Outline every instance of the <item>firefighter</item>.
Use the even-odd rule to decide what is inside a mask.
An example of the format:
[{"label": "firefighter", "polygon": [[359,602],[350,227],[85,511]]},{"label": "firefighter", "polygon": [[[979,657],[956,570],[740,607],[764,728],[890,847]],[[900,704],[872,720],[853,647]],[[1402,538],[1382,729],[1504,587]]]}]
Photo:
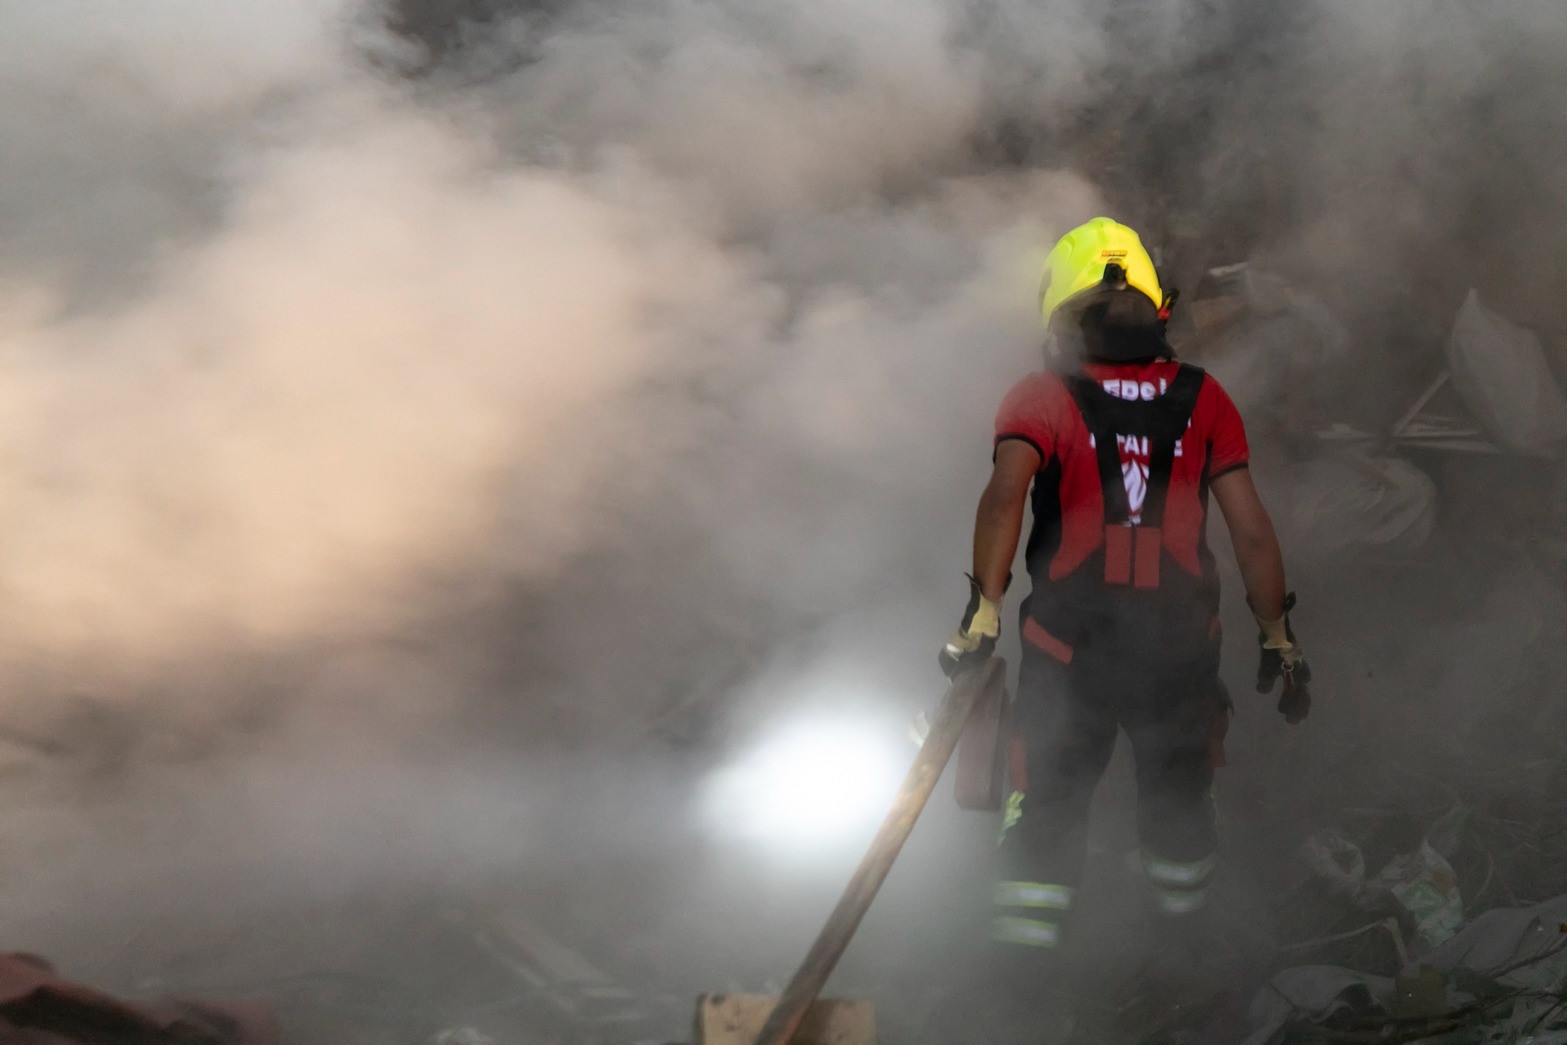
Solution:
[{"label": "firefighter", "polygon": [[1047,259],[1041,302],[1052,353],[1050,366],[1019,381],[1007,395],[996,418],[994,468],[977,510],[970,598],[959,628],[940,653],[948,675],[992,653],[1031,486],[1034,523],[1025,554],[1032,589],[1020,608],[1022,658],[1012,726],[1025,755],[1005,808],[990,934],[1004,962],[1013,968],[1056,950],[1077,895],[1085,858],[1090,800],[1123,729],[1135,755],[1142,868],[1158,911],[1177,919],[1203,907],[1216,867],[1216,828],[1211,786],[1230,706],[1219,676],[1219,584],[1204,530],[1211,496],[1228,526],[1248,601],[1259,623],[1259,692],[1284,681],[1279,710],[1293,725],[1309,711],[1309,671],[1291,627],[1281,547],[1249,474],[1246,432],[1232,400],[1212,377],[1175,359],[1164,334],[1171,304],[1135,231],[1107,218],[1097,218],[1063,236]]}]

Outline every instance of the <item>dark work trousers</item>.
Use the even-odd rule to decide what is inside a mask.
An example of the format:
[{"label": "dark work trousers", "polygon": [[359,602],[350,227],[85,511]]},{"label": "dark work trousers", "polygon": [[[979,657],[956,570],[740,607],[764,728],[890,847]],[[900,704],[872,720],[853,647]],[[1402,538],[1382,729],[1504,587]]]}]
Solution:
[{"label": "dark work trousers", "polygon": [[1229,706],[1218,672],[1217,643],[1184,655],[1153,656],[1135,649],[1079,649],[1069,665],[1025,642],[1013,723],[1025,749],[1024,786],[1010,795],[998,854],[998,875],[993,887],[991,937],[998,945],[998,955],[1032,953],[1044,961],[1058,946],[1079,885],[1086,854],[1090,803],[1110,759],[1119,730],[1128,734],[1135,760],[1142,863],[1158,908],[1175,916],[1201,907],[1215,863],[1216,829],[1211,787]]}]

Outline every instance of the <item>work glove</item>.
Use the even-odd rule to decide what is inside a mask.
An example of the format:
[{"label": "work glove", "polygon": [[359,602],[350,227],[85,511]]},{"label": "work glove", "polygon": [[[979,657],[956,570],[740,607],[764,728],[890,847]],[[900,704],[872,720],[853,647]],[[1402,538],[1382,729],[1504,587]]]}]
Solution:
[{"label": "work glove", "polygon": [[964,667],[987,659],[993,653],[999,634],[1001,603],[984,598],[978,581],[970,575],[971,594],[959,628],[948,640],[939,657],[940,668],[950,678],[955,677]]},{"label": "work glove", "polygon": [[1268,620],[1254,613],[1259,625],[1258,640],[1261,652],[1257,678],[1257,692],[1270,693],[1276,682],[1282,680],[1283,684],[1277,708],[1289,724],[1299,724],[1308,716],[1311,704],[1309,686],[1311,672],[1289,622],[1289,612],[1296,605],[1296,596],[1292,593],[1285,599],[1285,614],[1274,620]]}]

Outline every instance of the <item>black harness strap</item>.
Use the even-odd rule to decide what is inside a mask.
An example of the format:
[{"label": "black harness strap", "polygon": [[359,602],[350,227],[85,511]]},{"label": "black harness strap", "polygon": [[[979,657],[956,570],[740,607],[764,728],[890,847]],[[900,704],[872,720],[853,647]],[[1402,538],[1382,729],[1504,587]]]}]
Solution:
[{"label": "black harness strap", "polygon": [[[1151,589],[1159,587],[1162,541],[1161,529],[1170,483],[1176,446],[1188,427],[1206,374],[1199,368],[1183,364],[1164,392],[1152,400],[1126,399],[1113,395],[1084,374],[1062,376],[1092,437],[1101,480],[1105,520],[1105,581],[1113,586],[1134,583],[1140,588]],[[1149,440],[1149,477],[1137,527],[1130,526],[1132,514],[1124,480],[1119,440],[1123,437]]]},{"label": "black harness strap", "polygon": [[1189,427],[1204,378],[1203,371],[1183,365],[1165,393],[1154,401],[1163,408],[1167,425],[1158,435],[1150,440],[1150,455],[1148,489],[1141,515],[1142,525],[1161,527],[1166,505],[1176,447]]},{"label": "black harness strap", "polygon": [[1067,382],[1093,440],[1101,480],[1106,525],[1127,525],[1131,519],[1131,508],[1125,484],[1118,435],[1126,432],[1124,424],[1106,417],[1105,403],[1096,400],[1099,396],[1118,405],[1123,403],[1086,378],[1077,378]]}]

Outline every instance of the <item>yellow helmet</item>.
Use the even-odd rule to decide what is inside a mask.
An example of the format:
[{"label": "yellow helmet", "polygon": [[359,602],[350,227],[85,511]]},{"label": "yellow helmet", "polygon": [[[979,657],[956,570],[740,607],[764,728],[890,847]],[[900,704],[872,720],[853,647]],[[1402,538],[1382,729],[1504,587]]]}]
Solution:
[{"label": "yellow helmet", "polygon": [[1042,318],[1047,328],[1053,315],[1064,302],[1104,283],[1106,265],[1117,264],[1124,274],[1126,284],[1149,298],[1156,309],[1162,309],[1166,303],[1152,260],[1134,230],[1107,217],[1097,217],[1065,234],[1047,256],[1041,290]]}]

